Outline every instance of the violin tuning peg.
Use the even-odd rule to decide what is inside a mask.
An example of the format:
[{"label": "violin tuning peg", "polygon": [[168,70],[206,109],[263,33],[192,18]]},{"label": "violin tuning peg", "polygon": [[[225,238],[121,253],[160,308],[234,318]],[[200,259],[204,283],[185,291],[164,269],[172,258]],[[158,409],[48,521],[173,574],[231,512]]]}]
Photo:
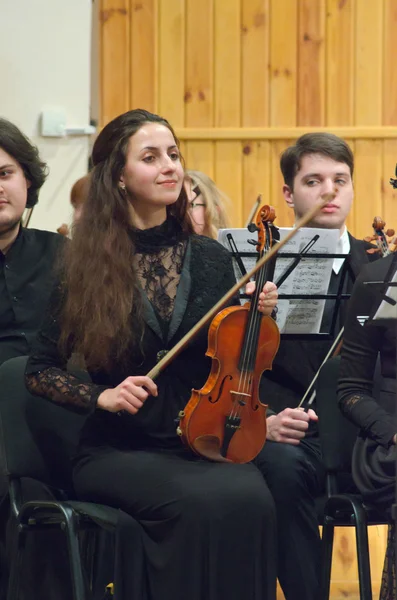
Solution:
[{"label": "violin tuning peg", "polygon": [[247,228],[250,233],[253,233],[259,231],[259,229],[255,223],[250,223]]},{"label": "violin tuning peg", "polygon": [[247,243],[248,243],[255,246],[259,243],[255,240],[251,239],[247,239]]}]

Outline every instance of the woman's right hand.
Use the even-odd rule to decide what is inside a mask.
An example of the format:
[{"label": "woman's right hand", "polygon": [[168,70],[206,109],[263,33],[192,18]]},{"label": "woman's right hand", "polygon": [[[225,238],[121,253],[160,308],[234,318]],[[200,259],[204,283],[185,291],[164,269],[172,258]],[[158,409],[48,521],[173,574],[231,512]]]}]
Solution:
[{"label": "woman's right hand", "polygon": [[117,387],[104,390],[98,397],[97,406],[100,409],[115,413],[122,411],[126,411],[132,414],[136,414],[143,405],[149,395],[156,396],[158,395],[157,385],[148,376],[129,376],[120,384]]}]

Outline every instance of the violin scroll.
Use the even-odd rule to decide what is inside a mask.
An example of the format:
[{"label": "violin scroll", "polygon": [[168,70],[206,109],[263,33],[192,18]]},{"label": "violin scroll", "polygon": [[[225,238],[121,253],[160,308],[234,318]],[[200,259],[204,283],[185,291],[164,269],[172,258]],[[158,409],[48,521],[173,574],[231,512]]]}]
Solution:
[{"label": "violin scroll", "polygon": [[380,216],[375,216],[372,224],[373,230],[373,234],[364,238],[364,241],[371,242],[375,242],[376,248],[367,249],[368,254],[380,253],[384,257],[397,250],[397,237],[394,229],[389,229],[385,230],[386,223]]}]

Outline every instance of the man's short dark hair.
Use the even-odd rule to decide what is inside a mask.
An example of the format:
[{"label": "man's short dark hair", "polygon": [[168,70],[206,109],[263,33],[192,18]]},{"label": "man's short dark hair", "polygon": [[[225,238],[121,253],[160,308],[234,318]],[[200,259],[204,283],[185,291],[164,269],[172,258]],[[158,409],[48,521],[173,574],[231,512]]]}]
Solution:
[{"label": "man's short dark hair", "polygon": [[38,202],[38,193],[45,181],[48,172],[46,163],[41,161],[37,147],[31,143],[29,139],[12,123],[6,119],[0,118],[0,147],[15,160],[19,163],[24,173],[25,177],[30,183],[27,196],[27,208],[31,208]]},{"label": "man's short dark hair", "polygon": [[280,165],[285,184],[289,186],[292,191],[294,179],[301,166],[301,162],[304,156],[312,154],[319,154],[330,158],[337,162],[344,163],[349,166],[351,177],[353,177],[354,167],[354,158],[350,147],[344,140],[334,134],[322,132],[306,133],[297,140],[295,145],[291,146],[285,150],[281,156]]}]

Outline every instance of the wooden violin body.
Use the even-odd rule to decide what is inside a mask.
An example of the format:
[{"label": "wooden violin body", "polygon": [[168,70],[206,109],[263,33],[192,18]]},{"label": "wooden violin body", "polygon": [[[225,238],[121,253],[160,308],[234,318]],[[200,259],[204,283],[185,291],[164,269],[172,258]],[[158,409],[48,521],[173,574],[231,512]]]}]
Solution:
[{"label": "wooden violin body", "polygon": [[185,409],[180,414],[179,432],[183,440],[194,452],[211,460],[219,461],[243,463],[253,460],[263,447],[266,437],[266,405],[259,401],[259,387],[260,377],[263,371],[271,368],[274,357],[279,347],[280,336],[278,326],[271,317],[261,317],[256,356],[252,371],[248,372],[241,371],[237,366],[242,364],[245,333],[250,307],[248,302],[245,306],[236,306],[225,308],[212,321],[208,335],[208,349],[206,355],[212,358],[211,373],[204,387],[199,390],[192,390],[192,396]]}]

